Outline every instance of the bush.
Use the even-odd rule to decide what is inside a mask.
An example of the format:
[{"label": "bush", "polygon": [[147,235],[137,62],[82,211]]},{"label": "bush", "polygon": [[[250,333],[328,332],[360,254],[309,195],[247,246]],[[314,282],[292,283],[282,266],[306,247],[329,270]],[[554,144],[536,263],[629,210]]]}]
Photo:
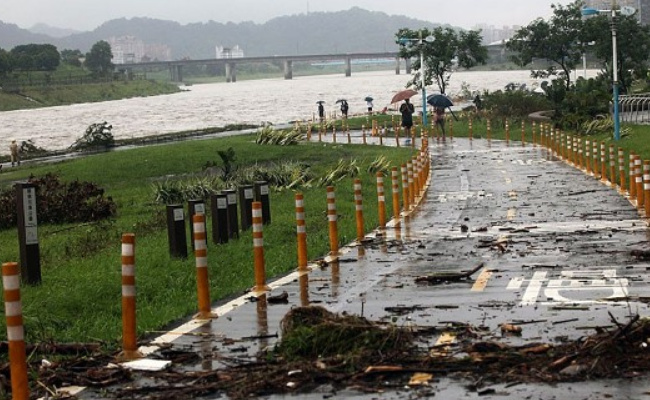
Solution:
[{"label": "bush", "polygon": [[525,90],[510,90],[506,91],[485,92],[483,96],[483,105],[485,112],[495,119],[514,118],[524,118],[534,112],[552,109],[551,103],[547,100],[545,96]]},{"label": "bush", "polygon": [[[67,184],[60,181],[58,176],[50,173],[40,178],[30,177],[28,181],[36,186],[37,208],[37,218],[40,223],[68,223],[96,221],[112,217],[116,214],[116,205],[111,197],[104,197],[104,190],[93,183],[87,182],[73,181]],[[16,190],[12,188],[0,192],[0,229],[5,229],[15,227],[17,223],[16,206]]]}]

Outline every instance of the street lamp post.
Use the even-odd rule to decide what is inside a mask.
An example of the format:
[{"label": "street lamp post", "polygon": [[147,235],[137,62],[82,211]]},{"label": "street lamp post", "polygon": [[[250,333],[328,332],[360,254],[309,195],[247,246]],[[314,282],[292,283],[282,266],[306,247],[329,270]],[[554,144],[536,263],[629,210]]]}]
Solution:
[{"label": "street lamp post", "polygon": [[[611,24],[612,38],[612,43],[613,59],[612,57],[613,88],[614,136],[615,140],[620,140],[620,134],[619,101],[619,88],[617,58],[617,34],[616,19],[617,9],[616,0],[613,0],[611,9],[607,10],[601,10],[587,7],[583,7],[581,11],[582,16],[585,17],[602,13],[610,14],[612,18]],[[626,7],[621,8],[620,13],[624,15],[632,15],[637,11],[632,7]]]},{"label": "street lamp post", "polygon": [[413,42],[417,41],[420,49],[420,68],[422,92],[422,123],[424,128],[426,128],[428,124],[427,119],[427,103],[425,83],[425,74],[426,72],[424,60],[424,43],[432,41],[433,37],[430,36],[426,38],[422,38],[422,31],[420,31],[418,39],[404,38],[400,38],[399,42],[403,44],[407,42]]}]

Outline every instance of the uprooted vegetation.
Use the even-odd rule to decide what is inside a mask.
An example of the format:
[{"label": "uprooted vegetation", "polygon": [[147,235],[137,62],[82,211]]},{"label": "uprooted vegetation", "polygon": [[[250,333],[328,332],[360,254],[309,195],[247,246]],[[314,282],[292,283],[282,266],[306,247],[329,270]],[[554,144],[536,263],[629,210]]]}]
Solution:
[{"label": "uprooted vegetation", "polygon": [[[650,368],[647,345],[650,334],[650,321],[634,316],[626,324],[611,318],[616,327],[612,330],[600,329],[593,335],[557,344],[537,343],[515,346],[499,340],[486,328],[457,323],[442,327],[398,326],[388,323],[376,323],[359,316],[334,314],[318,306],[293,308],[281,322],[281,342],[249,362],[239,359],[219,359],[226,367],[218,370],[202,371],[187,367],[202,362],[197,353],[162,349],[161,356],[173,361],[172,368],[159,372],[130,373],[120,368],[106,367],[109,357],[88,357],[68,363],[60,362],[46,368],[34,365],[43,386],[82,385],[103,389],[106,398],[156,399],[177,398],[191,398],[217,393],[226,393],[231,400],[281,393],[308,393],[324,385],[335,391],[346,388],[370,393],[409,387],[420,390],[435,391],[430,385],[437,377],[446,376],[471,381],[470,390],[482,393],[492,383],[549,383],[583,381],[591,379],[633,377],[647,372]],[[443,331],[454,333],[457,345],[427,345]],[[138,377],[150,383],[139,386]]]}]

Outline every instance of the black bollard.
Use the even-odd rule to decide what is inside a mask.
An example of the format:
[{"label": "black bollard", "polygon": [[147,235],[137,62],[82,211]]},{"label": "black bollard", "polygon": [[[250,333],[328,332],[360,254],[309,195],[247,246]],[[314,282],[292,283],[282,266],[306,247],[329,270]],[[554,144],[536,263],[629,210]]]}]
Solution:
[{"label": "black bollard", "polygon": [[239,229],[237,209],[237,194],[236,190],[225,190],[224,192],[227,197],[228,228],[229,238],[239,238]]},{"label": "black bollard", "polygon": [[182,205],[178,204],[167,205],[167,222],[169,246],[170,256],[174,258],[187,258],[188,254],[184,210]]},{"label": "black bollard", "polygon": [[216,244],[227,243],[229,234],[228,229],[228,212],[227,195],[222,192],[220,193],[211,195],[212,230],[213,242]]},{"label": "black bollard", "polygon": [[240,213],[241,227],[242,230],[248,230],[252,225],[252,206],[254,199],[254,189],[253,185],[245,185],[239,188]]},{"label": "black bollard", "polygon": [[21,276],[24,283],[31,284],[41,284],[41,279],[40,251],[38,242],[37,227],[36,186],[33,183],[21,182],[15,185],[17,205],[17,221],[19,241]]},{"label": "black bollard", "polygon": [[271,223],[270,201],[269,196],[269,184],[265,181],[256,181],[254,190],[255,192],[255,201],[262,202],[262,216],[263,224],[267,224]]}]

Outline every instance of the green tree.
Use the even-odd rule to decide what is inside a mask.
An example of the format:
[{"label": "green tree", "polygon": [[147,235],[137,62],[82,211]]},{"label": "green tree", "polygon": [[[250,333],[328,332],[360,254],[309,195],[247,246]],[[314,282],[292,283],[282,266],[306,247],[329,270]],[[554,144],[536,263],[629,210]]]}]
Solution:
[{"label": "green tree", "polygon": [[71,65],[77,67],[82,67],[81,59],[83,58],[83,54],[80,50],[76,50],[64,49],[61,52],[62,63],[63,62],[66,64]]},{"label": "green tree", "polygon": [[[647,64],[650,54],[650,27],[641,25],[635,16],[617,16],[615,22],[617,33],[617,44],[618,54],[617,58],[618,76],[622,93],[627,93],[634,79],[646,79],[648,69]],[[611,20],[607,15],[599,15],[585,20],[583,35],[583,42],[590,43],[588,50],[598,59],[602,61],[603,74],[612,79],[613,56],[612,43]]]},{"label": "green tree", "polygon": [[1,76],[5,75],[13,70],[13,63],[11,55],[5,50],[0,48],[0,76]]},{"label": "green tree", "polygon": [[11,51],[12,56],[16,61],[16,65],[21,69],[25,71],[30,71],[34,70],[41,71],[53,71],[57,69],[60,63],[60,55],[56,47],[50,44],[28,44],[14,47]]},{"label": "green tree", "polygon": [[[557,75],[564,80],[565,88],[569,89],[571,85],[570,73],[581,60],[584,48],[581,32],[583,28],[583,23],[580,10],[582,5],[582,1],[577,1],[564,7],[560,5],[552,5],[553,15],[548,21],[539,18],[518,30],[515,34],[506,44],[506,48],[517,53],[512,59],[518,65],[523,67],[531,64],[536,59],[544,59],[554,63],[545,70],[532,71],[535,76],[545,76]],[[561,69],[561,73],[557,73],[557,68]]]},{"label": "green tree", "polygon": [[[421,89],[421,75],[422,67],[420,61],[420,54],[422,50],[425,67],[425,85],[430,85],[435,81],[441,93],[445,93],[449,83],[455,63],[464,68],[468,69],[477,65],[486,63],[488,57],[487,48],[481,45],[480,31],[457,32],[449,28],[438,27],[432,30],[424,29],[416,31],[405,28],[399,29],[396,35],[396,43],[400,45],[400,58],[414,58],[413,69],[416,73],[412,80],[408,82],[406,86],[414,86]],[[425,38],[422,42],[419,38]]]},{"label": "green tree", "polygon": [[86,58],[84,64],[92,73],[101,76],[106,76],[114,70],[114,64],[111,62],[112,58],[112,51],[109,43],[102,40],[94,44],[91,49],[86,55]]}]

